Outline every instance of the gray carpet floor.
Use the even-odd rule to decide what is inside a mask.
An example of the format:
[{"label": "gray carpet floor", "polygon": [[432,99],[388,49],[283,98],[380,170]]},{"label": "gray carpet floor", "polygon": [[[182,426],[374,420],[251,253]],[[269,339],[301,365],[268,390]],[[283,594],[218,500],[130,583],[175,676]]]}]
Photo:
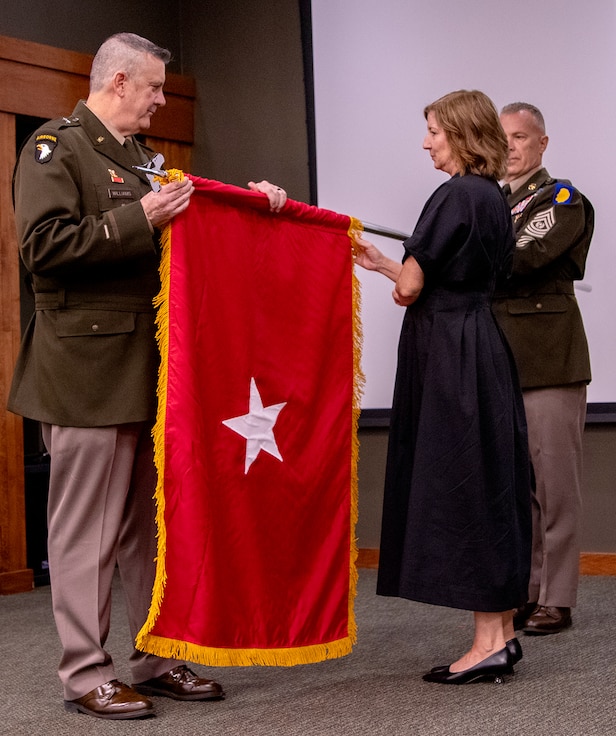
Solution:
[{"label": "gray carpet floor", "polygon": [[[361,569],[356,605],[359,639],[351,656],[318,664],[285,668],[193,668],[223,683],[227,694],[226,701],[209,703],[181,703],[157,697],[157,715],[154,719],[111,722],[63,712],[61,688],[56,673],[59,648],[51,613],[49,587],[40,587],[29,593],[0,597],[0,734],[8,736],[106,735],[263,736],[385,735],[390,736],[475,736],[482,734],[505,736],[608,736],[616,733],[616,649],[614,645],[614,613],[616,609],[616,577],[585,577],[581,580],[579,603],[571,630],[547,637],[521,637],[525,657],[504,684],[480,683],[454,687],[425,683],[420,676],[432,666],[453,661],[468,646],[472,632],[472,614],[374,595],[376,572]],[[130,681],[126,661],[130,648],[119,583],[116,584],[109,650],[114,658],[119,679]]]}]

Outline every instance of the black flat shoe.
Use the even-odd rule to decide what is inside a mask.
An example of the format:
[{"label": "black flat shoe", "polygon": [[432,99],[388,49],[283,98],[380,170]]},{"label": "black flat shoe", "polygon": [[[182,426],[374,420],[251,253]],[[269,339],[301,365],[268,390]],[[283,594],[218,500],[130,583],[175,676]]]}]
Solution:
[{"label": "black flat shoe", "polygon": [[506,641],[506,647],[509,652],[512,666],[519,662],[522,659],[523,655],[522,649],[518,639],[514,638]]},{"label": "black flat shoe", "polygon": [[435,668],[423,676],[423,681],[445,684],[463,684],[483,680],[490,680],[497,683],[504,682],[503,676],[512,672],[512,663],[511,654],[507,646],[474,666],[459,672],[451,672],[449,667],[443,668],[439,667]]},{"label": "black flat shoe", "polygon": [[[511,669],[509,673],[513,675],[513,666],[519,662],[523,657],[523,653],[521,645],[517,638],[512,638],[506,642],[506,647],[509,652],[511,661]],[[439,666],[432,668],[431,673],[438,672],[442,672],[448,670],[448,666]]]}]

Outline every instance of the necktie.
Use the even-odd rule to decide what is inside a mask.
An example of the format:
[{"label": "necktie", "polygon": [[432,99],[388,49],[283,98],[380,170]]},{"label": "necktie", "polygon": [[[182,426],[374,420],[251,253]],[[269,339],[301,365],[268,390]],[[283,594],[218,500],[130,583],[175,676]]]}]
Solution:
[{"label": "necktie", "polygon": [[509,184],[507,182],[502,188],[504,193],[506,197],[509,197],[511,193],[511,188]]}]

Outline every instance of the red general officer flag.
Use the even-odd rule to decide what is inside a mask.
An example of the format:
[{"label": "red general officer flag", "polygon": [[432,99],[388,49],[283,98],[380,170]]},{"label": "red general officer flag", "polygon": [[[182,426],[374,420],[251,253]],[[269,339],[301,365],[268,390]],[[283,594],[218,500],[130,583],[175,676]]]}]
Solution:
[{"label": "red general officer flag", "polygon": [[159,547],[156,582],[149,616],[136,642],[142,650],[211,665],[290,665],[317,661],[349,653],[357,636],[353,608],[356,581],[354,528],[357,510],[357,422],[360,390],[358,294],[353,272],[351,229],[359,224],[346,216],[288,200],[282,213],[271,213],[265,195],[194,177],[195,189],[189,208],[166,230],[158,320],[161,355],[158,420],[155,429]]}]

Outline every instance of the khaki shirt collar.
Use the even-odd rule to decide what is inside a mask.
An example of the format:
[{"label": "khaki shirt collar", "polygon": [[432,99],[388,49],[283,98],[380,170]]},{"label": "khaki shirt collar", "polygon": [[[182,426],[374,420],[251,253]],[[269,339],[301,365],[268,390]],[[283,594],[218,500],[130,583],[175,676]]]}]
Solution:
[{"label": "khaki shirt collar", "polygon": [[511,189],[512,194],[518,190],[530,179],[538,172],[543,168],[543,165],[540,165],[535,168],[521,176],[509,182],[508,182]]},{"label": "khaki shirt collar", "polygon": [[90,112],[90,113],[96,117],[99,121],[122,146],[127,139],[110,123],[102,118],[92,111],[90,107],[84,102],[84,104]]}]

